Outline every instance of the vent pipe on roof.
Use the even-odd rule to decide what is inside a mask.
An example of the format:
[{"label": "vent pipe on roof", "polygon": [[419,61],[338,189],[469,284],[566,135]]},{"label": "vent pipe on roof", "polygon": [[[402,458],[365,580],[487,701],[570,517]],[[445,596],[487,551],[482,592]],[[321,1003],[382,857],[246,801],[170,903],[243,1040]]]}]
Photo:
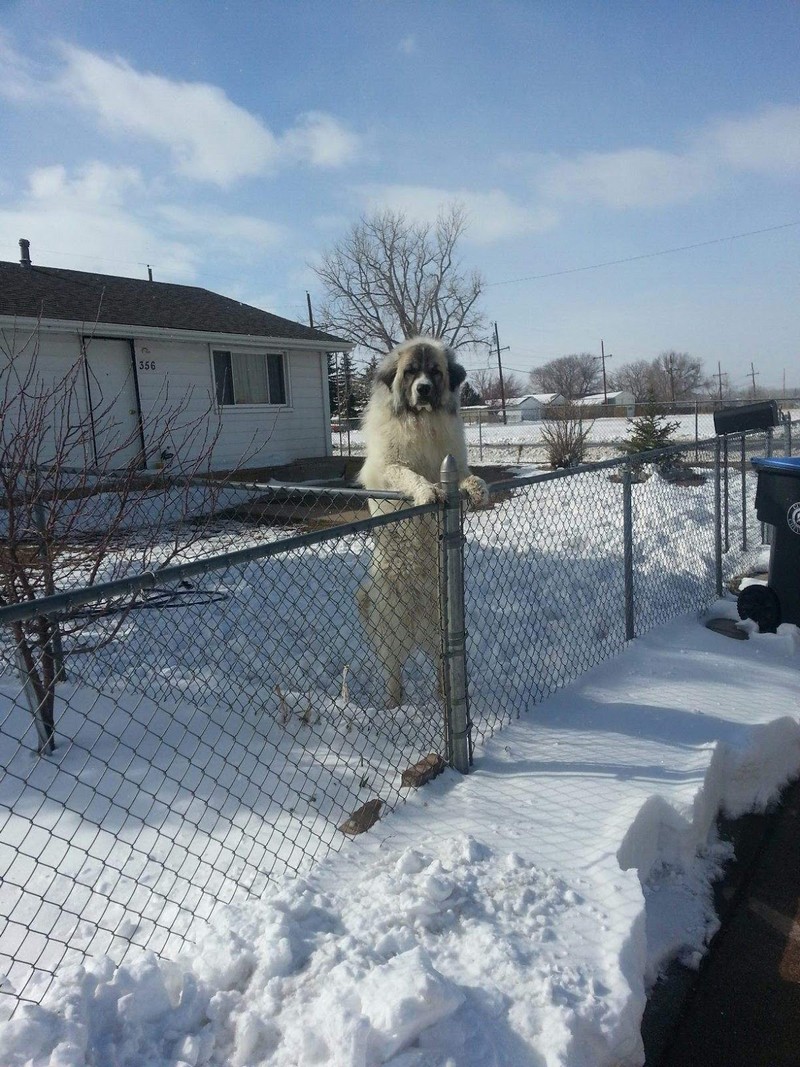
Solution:
[{"label": "vent pipe on roof", "polygon": [[151,266],[148,263],[147,267],[148,275],[148,279],[151,283],[153,280],[153,274]]},{"label": "vent pipe on roof", "polygon": [[30,248],[30,241],[24,238],[19,240],[19,244],[21,253],[20,264],[25,267],[31,267],[32,263],[31,262],[29,250]]}]

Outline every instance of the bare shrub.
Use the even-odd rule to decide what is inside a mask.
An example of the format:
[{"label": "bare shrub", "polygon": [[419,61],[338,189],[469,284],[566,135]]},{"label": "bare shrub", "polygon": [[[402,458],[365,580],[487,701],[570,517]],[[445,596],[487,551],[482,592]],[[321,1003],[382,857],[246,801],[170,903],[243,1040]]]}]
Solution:
[{"label": "bare shrub", "polygon": [[[34,329],[25,337],[18,331],[0,335],[0,605],[22,604],[62,591],[165,566],[201,536],[203,528],[191,520],[191,500],[201,482],[206,511],[215,511],[215,499],[225,486],[211,476],[211,458],[221,428],[210,394],[205,408],[191,410],[191,394],[172,401],[165,386],[149,416],[159,428],[155,445],[158,455],[175,457],[169,475],[142,471],[141,428],[120,436],[104,454],[97,455],[92,419],[111,419],[116,397],[107,398],[103,409],[88,411],[85,390],[85,354],[64,372],[46,374],[40,350],[41,329]],[[30,621],[12,623],[14,654],[39,737],[39,752],[50,752],[54,746],[56,684],[65,677],[64,656],[93,650],[113,639],[134,603],[135,597],[109,605],[102,628],[79,612],[60,621],[41,615]],[[179,449],[190,440],[192,459],[178,459]],[[121,457],[138,453],[136,460],[123,465]]]},{"label": "bare shrub", "polygon": [[585,459],[588,437],[594,422],[587,423],[582,419],[579,407],[574,404],[566,403],[562,405],[554,405],[548,408],[546,420],[542,428],[542,437],[550,465],[553,469],[575,467]]}]

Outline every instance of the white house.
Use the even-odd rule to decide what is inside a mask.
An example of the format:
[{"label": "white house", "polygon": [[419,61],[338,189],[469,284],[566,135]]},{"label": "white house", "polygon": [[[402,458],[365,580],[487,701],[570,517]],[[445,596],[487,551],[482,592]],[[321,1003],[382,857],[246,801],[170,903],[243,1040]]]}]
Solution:
[{"label": "white house", "polygon": [[[635,398],[633,393],[625,390],[609,391],[605,394],[601,393],[586,396],[575,400],[574,404],[582,407],[601,408],[622,408],[626,417],[633,417],[635,413]],[[612,414],[607,411],[600,414]]]},{"label": "white house", "polygon": [[331,454],[327,353],[352,349],[346,341],[198,287],[44,267],[30,263],[27,241],[21,241],[21,263],[0,262],[0,398],[12,396],[34,361],[41,381],[53,383],[71,373],[73,418],[89,428],[96,461],[112,467],[154,468],[166,462],[189,463],[213,444],[211,468],[218,470],[281,464],[299,458]]},{"label": "white house", "polygon": [[563,395],[556,393],[539,393],[510,398],[506,400],[506,414],[508,423],[516,423],[536,421],[541,421],[545,416],[547,407],[564,403]]}]

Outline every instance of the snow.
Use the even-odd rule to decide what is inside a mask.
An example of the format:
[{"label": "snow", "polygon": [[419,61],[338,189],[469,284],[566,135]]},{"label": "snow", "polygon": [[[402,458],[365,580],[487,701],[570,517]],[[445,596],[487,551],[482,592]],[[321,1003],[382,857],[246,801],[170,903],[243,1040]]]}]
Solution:
[{"label": "snow", "polygon": [[[653,630],[498,733],[478,753],[474,773],[462,778],[448,771],[371,830],[300,877],[268,884],[259,901],[219,910],[190,951],[169,962],[144,951],[118,966],[100,956],[61,970],[40,1004],[26,1006],[0,1028],[0,1061],[8,1067],[113,1063],[121,1065],[367,1065],[484,1067],[488,1065],[591,1067],[644,1062],[639,1027],[648,985],[674,955],[696,965],[716,927],[710,888],[731,851],[715,839],[714,816],[764,809],[800,767],[797,697],[800,633],[793,625],[737,643],[711,631],[693,613]],[[733,600],[716,603],[709,614],[735,618]]]},{"label": "snow", "polygon": [[[546,459],[542,436],[542,432],[547,423],[543,421],[508,423],[467,422],[466,427],[470,463],[519,463],[523,459],[541,461]],[[617,446],[629,436],[632,420],[625,418],[599,418],[585,421],[590,459],[618,458],[620,454]],[[713,414],[699,414],[696,423],[694,414],[667,416],[669,422],[678,423],[672,439],[677,445],[689,442],[713,447],[715,432]],[[333,433],[332,438],[334,452],[358,455],[364,452],[364,439],[359,429],[353,429],[348,434]],[[785,431],[780,428],[773,430],[775,442],[781,442]],[[792,401],[783,401],[782,407],[791,406]]]},{"label": "snow", "polygon": [[[16,678],[0,677],[2,913],[13,918],[0,935],[0,952],[14,960],[0,989],[0,1061],[4,1067],[295,1065],[423,1067],[632,1067],[644,1061],[639,1029],[647,991],[671,958],[696,966],[717,926],[710,887],[732,854],[715,835],[715,816],[764,810],[800,770],[797,698],[800,630],[787,624],[772,636],[743,623],[750,640],[737,642],[706,629],[696,611],[663,621],[713,595],[713,482],[678,489],[656,476],[632,488],[637,640],[624,642],[621,487],[596,471],[529,487],[468,518],[466,564],[472,709],[482,738],[470,776],[447,772],[399,805],[398,770],[437,744],[431,666],[414,662],[408,680],[412,701],[392,716],[380,708],[373,662],[350,606],[368,560],[368,540],[357,536],[203,576],[175,610],[136,611],[60,692],[59,735],[70,739],[49,760],[33,760]],[[355,840],[343,839],[336,822],[374,794],[388,799],[380,823]],[[729,596],[711,607],[713,617],[738,618]],[[750,508],[747,538],[756,544],[759,523]],[[729,495],[734,510],[742,487],[732,472]],[[308,855],[342,847],[309,867]],[[89,629],[102,638],[107,622],[98,617]],[[29,1001],[11,1015],[17,993]]]}]

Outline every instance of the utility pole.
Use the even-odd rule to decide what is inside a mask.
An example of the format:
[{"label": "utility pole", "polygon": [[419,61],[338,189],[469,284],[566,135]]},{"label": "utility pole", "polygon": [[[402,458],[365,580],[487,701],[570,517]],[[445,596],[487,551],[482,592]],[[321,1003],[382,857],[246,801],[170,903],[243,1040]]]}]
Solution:
[{"label": "utility pole", "polygon": [[750,375],[752,380],[753,398],[756,399],[756,388],[755,377],[760,376],[760,372],[755,372],[753,363],[751,360],[751,373]]},{"label": "utility pole", "polygon": [[668,374],[670,382],[670,394],[672,405],[675,401],[674,363],[674,353],[670,352],[668,355]]},{"label": "utility pole", "polygon": [[606,359],[613,358],[611,354],[606,355],[604,349],[604,342],[601,338],[601,357],[600,355],[602,370],[604,403],[607,407],[608,402],[606,368],[605,363]]},{"label": "utility pole", "polygon": [[721,402],[723,397],[722,390],[722,381],[723,375],[721,371],[721,361],[718,361],[718,370],[717,375],[712,375],[718,378],[718,387],[719,399]]},{"label": "utility pole", "polygon": [[500,348],[499,336],[497,322],[494,322],[494,328],[496,349],[501,397],[501,405],[502,409],[503,423],[507,425],[506,402],[505,391],[501,358],[501,352],[509,350],[509,345],[502,349]]},{"label": "utility pole", "polygon": [[312,307],[310,295],[309,291],[306,291],[307,303],[308,311],[309,325],[313,330],[314,326]]}]

